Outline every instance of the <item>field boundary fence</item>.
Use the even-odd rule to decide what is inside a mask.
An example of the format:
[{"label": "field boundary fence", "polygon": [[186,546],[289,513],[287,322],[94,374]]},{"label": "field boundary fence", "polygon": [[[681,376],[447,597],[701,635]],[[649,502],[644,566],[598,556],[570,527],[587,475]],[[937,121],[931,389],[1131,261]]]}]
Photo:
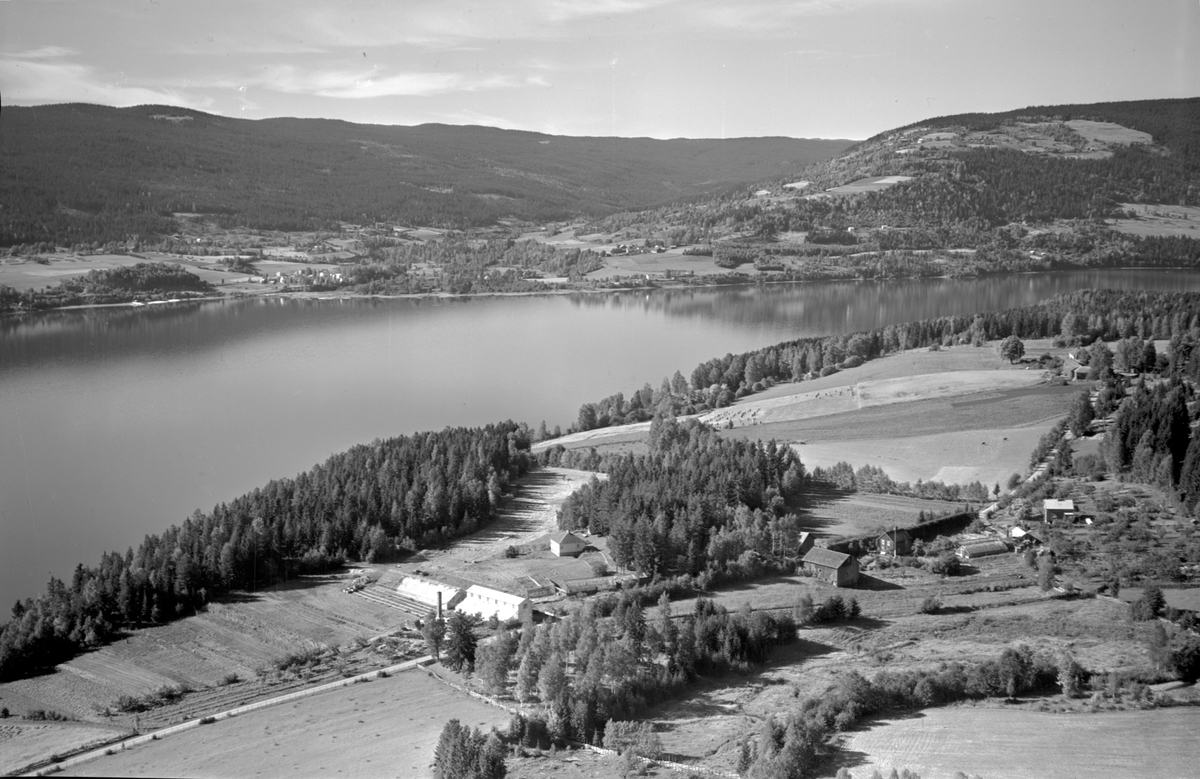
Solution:
[{"label": "field boundary fence", "polygon": [[31,776],[47,776],[117,751],[149,743],[182,732],[261,709],[275,706],[328,691],[387,676],[433,663],[432,657],[426,656],[399,664],[330,682],[211,714],[189,721],[111,743],[106,748],[93,750],[58,762],[26,775]]}]

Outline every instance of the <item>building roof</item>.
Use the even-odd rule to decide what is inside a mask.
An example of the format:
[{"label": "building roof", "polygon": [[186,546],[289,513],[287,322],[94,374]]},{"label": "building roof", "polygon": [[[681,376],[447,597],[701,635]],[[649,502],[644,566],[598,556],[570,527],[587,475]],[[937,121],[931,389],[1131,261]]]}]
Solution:
[{"label": "building roof", "polygon": [[580,543],[585,543],[583,539],[569,531],[561,530],[550,534],[549,539],[553,542],[561,544],[573,541]]},{"label": "building roof", "polygon": [[986,552],[995,552],[1008,551],[1008,546],[1003,541],[996,539],[991,540],[981,541],[966,543],[958,547],[964,552],[970,554],[976,554]]},{"label": "building roof", "polygon": [[831,568],[840,568],[853,558],[848,554],[837,552],[826,548],[816,547],[807,552],[803,558],[803,562]]},{"label": "building roof", "polygon": [[905,529],[892,529],[881,534],[880,538],[887,537],[893,540],[902,537],[911,540],[911,536]]},{"label": "building roof", "polygon": [[1046,499],[1043,503],[1045,510],[1052,510],[1075,511],[1075,506],[1073,500],[1069,499],[1064,500]]},{"label": "building roof", "polygon": [[473,598],[483,598],[508,604],[516,607],[529,599],[522,595],[516,595],[502,591],[477,585],[473,585],[467,589],[468,599]]}]

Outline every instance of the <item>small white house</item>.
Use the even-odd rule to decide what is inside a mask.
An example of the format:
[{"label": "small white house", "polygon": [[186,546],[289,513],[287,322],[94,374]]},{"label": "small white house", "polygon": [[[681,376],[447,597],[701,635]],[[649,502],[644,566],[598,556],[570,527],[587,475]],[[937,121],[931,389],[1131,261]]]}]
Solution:
[{"label": "small white house", "polygon": [[586,542],[569,531],[558,531],[550,535],[550,544],[551,552],[556,556],[577,556],[583,552],[586,546]]}]

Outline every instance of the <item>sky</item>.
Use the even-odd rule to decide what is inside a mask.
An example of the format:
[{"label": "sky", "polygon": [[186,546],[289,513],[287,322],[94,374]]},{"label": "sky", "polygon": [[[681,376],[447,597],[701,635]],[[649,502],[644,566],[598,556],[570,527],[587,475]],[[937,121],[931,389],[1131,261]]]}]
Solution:
[{"label": "sky", "polygon": [[717,138],[775,136],[859,139],[932,116],[1062,103],[1200,96],[1200,0],[405,0],[0,0],[0,95],[5,106],[84,102],[116,106],[165,104],[247,119],[285,116],[330,118],[377,124],[474,124],[576,136]]}]

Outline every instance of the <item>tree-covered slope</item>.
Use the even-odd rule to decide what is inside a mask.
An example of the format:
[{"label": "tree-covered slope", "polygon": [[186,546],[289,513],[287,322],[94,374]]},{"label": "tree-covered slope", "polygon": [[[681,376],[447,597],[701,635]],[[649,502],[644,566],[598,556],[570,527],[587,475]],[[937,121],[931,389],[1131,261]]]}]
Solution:
[{"label": "tree-covered slope", "polygon": [[359,223],[380,220],[459,227],[491,223],[503,216],[542,220],[641,208],[720,191],[750,181],[786,174],[837,154],[851,142],[784,138],[685,140],[565,137],[481,127],[364,125],[324,119],[241,120],[157,105],[121,109],[81,104],[6,108],[0,127],[0,246],[46,240],[62,242],[123,240],[131,234],[170,234],[172,211],[223,215],[225,224],[278,229],[306,229],[339,220]]}]

